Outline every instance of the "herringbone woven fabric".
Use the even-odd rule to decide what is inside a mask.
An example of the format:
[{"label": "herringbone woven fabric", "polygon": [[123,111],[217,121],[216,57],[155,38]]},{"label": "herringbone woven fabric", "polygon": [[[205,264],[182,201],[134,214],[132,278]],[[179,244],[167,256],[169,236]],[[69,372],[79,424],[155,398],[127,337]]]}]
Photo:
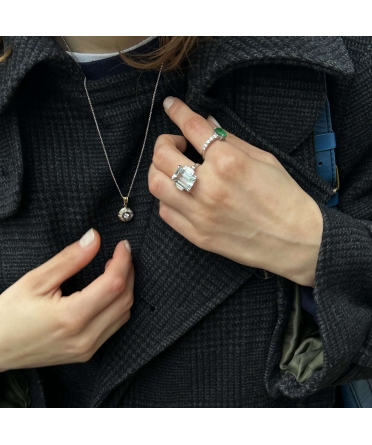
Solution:
[{"label": "herringbone woven fabric", "polygon": [[[6,43],[15,46],[11,59],[0,67],[0,198],[0,292],[94,226],[102,235],[102,248],[96,259],[84,270],[64,284],[66,295],[88,284],[100,274],[119,239],[130,239],[136,272],[135,303],[130,321],[99,350],[92,360],[85,364],[56,367],[44,373],[46,402],[60,406],[184,407],[276,407],[333,406],[334,385],[343,380],[372,376],[372,305],[370,296],[372,285],[372,196],[372,81],[371,43],[370,39],[225,37],[203,43],[192,56],[189,70],[161,77],[146,149],[131,197],[136,219],[124,226],[116,217],[121,201],[108,170],[86,98],[79,69],[51,38],[6,38]],[[205,116],[210,112],[228,131],[274,154],[294,178],[320,205],[325,222],[314,293],[324,350],[324,367],[300,386],[291,374],[281,375],[279,368],[283,338],[292,304],[292,283],[278,277],[263,282],[250,269],[196,248],[166,225],[158,216],[158,204],[147,189],[147,174],[156,137],[163,133],[179,133],[162,109],[162,100],[169,95],[179,97]],[[113,169],[123,191],[128,189],[137,162],[157,73],[131,71],[87,83]],[[336,213],[325,206],[333,190],[316,175],[312,130],[327,94],[330,100],[337,145],[337,161],[341,176],[340,211]],[[29,372],[33,406],[45,406],[42,381]],[[188,153],[196,160],[195,151],[190,147]]]}]

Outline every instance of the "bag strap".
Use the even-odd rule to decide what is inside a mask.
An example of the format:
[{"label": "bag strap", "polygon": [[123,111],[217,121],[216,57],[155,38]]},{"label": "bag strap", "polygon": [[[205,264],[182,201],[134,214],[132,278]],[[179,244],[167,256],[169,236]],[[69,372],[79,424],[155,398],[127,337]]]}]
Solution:
[{"label": "bag strap", "polygon": [[338,195],[339,183],[338,170],[336,164],[335,154],[336,142],[335,133],[333,132],[332,125],[329,102],[327,98],[325,105],[319,116],[314,128],[314,139],[316,163],[316,169],[318,176],[327,181],[332,187],[335,193],[327,204],[328,207],[336,207],[338,204]]},{"label": "bag strap", "polygon": [[[324,107],[318,117],[313,129],[316,164],[316,170],[318,175],[332,186],[334,193],[326,206],[337,209],[338,201],[338,191],[339,185],[338,172],[335,157],[336,139],[332,127],[329,101],[327,98]],[[312,315],[313,319],[318,323],[316,311],[316,307],[313,295],[313,288],[309,287],[301,286],[301,302],[302,308]]]}]

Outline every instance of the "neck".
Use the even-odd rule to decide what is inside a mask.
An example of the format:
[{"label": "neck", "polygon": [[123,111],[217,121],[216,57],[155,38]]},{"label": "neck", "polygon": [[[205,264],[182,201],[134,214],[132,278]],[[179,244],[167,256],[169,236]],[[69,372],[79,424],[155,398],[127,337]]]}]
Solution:
[{"label": "neck", "polygon": [[[101,54],[121,51],[139,43],[146,38],[141,36],[127,37],[119,36],[121,37],[110,36],[106,37],[102,36],[95,37],[89,36],[77,36],[64,37],[69,46],[73,52],[97,54]],[[54,37],[57,43],[65,50],[67,50],[66,45],[61,37]]]}]

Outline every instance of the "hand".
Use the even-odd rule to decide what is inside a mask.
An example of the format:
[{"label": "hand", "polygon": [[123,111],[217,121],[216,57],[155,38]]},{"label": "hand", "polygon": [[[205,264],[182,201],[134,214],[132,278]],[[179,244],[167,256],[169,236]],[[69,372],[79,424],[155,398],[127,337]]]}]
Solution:
[{"label": "hand", "polygon": [[134,273],[130,252],[126,247],[126,242],[121,241],[117,245],[112,258],[106,265],[104,273],[82,290],[71,295],[67,298],[62,298],[61,284],[88,264],[96,255],[100,246],[100,238],[97,232],[92,229],[79,241],[67,247],[50,260],[25,275],[0,295],[0,371],[23,368],[39,367],[77,362],[84,362],[90,359],[96,350],[123,325],[129,320],[133,297]]},{"label": "hand", "polygon": [[229,133],[225,141],[214,141],[206,150],[204,163],[195,170],[197,179],[190,193],[178,191],[171,179],[178,165],[194,165],[184,154],[188,140],[201,154],[201,148],[213,132],[214,124],[194,112],[179,99],[167,98],[164,102],[165,110],[174,123],[180,128],[184,136],[164,135],[159,137],[155,145],[153,160],[149,173],[149,190],[160,202],[160,216],[170,226],[198,247],[221,255],[244,265],[264,269],[287,278],[301,285],[314,286],[315,272],[322,234],[323,222],[319,206],[293,179],[274,156],[245,142]]}]

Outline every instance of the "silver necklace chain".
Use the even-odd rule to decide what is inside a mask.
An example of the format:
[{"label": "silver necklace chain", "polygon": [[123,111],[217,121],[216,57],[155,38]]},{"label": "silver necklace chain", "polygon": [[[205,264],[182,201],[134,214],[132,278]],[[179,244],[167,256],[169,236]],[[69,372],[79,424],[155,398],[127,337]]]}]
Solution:
[{"label": "silver necklace chain", "polygon": [[[84,74],[84,87],[90,107],[105,156],[107,161],[108,166],[112,177],[120,195],[124,202],[124,206],[119,212],[118,216],[121,221],[126,222],[130,221],[133,217],[133,211],[128,207],[127,207],[130,194],[132,190],[134,182],[138,172],[140,164],[142,159],[150,125],[150,124],[158,86],[163,67],[163,64],[162,64],[159,71],[153,94],[152,99],[148,120],[143,143],[140,154],[139,158],[133,178],[131,182],[127,196],[123,195],[113,172],[106,148],[100,131],[89,93],[86,84],[87,80]],[[67,43],[64,37],[62,36],[64,42],[73,59],[78,65],[81,70],[81,67],[76,59],[73,55],[71,49]]]}]

